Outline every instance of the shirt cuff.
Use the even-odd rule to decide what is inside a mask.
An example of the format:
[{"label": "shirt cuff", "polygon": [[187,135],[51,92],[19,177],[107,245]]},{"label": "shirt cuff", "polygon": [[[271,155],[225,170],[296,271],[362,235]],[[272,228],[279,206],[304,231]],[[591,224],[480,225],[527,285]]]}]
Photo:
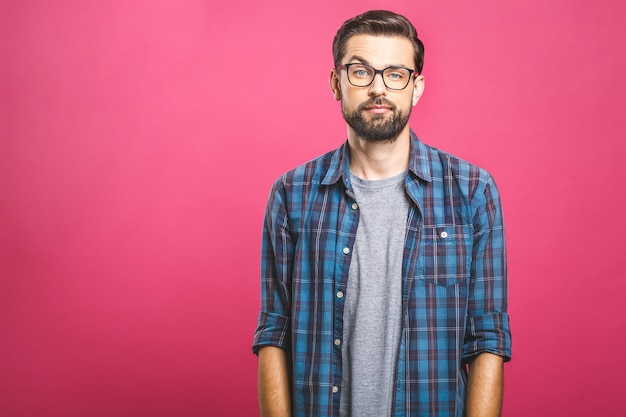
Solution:
[{"label": "shirt cuff", "polygon": [[468,318],[463,354],[463,359],[467,359],[480,353],[487,352],[503,357],[505,362],[511,360],[511,336],[509,322],[509,315],[505,312],[501,312],[473,317]]},{"label": "shirt cuff", "polygon": [[253,354],[258,354],[258,350],[264,346],[276,346],[284,349],[289,347],[289,335],[290,319],[288,317],[273,313],[260,312],[259,314],[258,325],[255,334],[252,348]]}]

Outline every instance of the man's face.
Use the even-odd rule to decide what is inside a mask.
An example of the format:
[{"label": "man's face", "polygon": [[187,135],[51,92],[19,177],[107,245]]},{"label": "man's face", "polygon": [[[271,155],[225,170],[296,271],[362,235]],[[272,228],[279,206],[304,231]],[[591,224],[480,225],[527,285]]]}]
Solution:
[{"label": "man's face", "polygon": [[[408,120],[411,113],[412,106],[416,104],[423,90],[423,76],[418,76],[411,80],[404,90],[391,90],[386,87],[380,74],[376,75],[372,83],[365,87],[356,87],[349,82],[346,70],[332,70],[330,82],[335,98],[341,100],[343,116],[353,133],[366,140],[374,142],[394,141],[400,134],[408,128]],[[346,44],[346,53],[340,64],[359,63],[366,64],[379,70],[392,66],[397,66],[414,69],[414,51],[411,43],[407,38],[364,35],[357,35],[350,38]]]}]

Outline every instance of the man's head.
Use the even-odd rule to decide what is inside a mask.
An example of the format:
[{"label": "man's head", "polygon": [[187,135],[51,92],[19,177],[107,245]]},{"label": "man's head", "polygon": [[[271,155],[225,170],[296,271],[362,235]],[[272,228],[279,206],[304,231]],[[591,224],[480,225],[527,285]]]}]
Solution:
[{"label": "man's head", "polygon": [[424,46],[421,40],[418,38],[416,29],[408,19],[403,16],[390,11],[382,10],[372,10],[345,21],[335,36],[333,42],[333,57],[335,66],[341,65],[346,53],[346,44],[349,39],[356,35],[365,35],[395,37],[407,38],[412,44],[414,52],[414,64],[413,68],[417,74],[421,74],[424,61]]},{"label": "man's head", "polygon": [[333,50],[335,65],[331,72],[330,84],[334,97],[342,102],[342,111],[350,133],[371,142],[393,142],[401,135],[408,134],[408,121],[412,108],[418,101],[423,91],[424,79],[420,74],[423,63],[423,46],[417,37],[415,27],[404,17],[388,11],[371,11],[346,21],[338,31],[333,43]]}]

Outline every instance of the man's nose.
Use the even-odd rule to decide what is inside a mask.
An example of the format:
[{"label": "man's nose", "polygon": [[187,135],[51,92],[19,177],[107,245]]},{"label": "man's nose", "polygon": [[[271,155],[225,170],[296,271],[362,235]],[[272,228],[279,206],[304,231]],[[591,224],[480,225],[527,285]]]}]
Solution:
[{"label": "man's nose", "polygon": [[374,96],[386,95],[387,91],[386,85],[384,83],[383,78],[383,74],[379,73],[375,74],[375,75],[373,80],[369,87],[369,95]]}]

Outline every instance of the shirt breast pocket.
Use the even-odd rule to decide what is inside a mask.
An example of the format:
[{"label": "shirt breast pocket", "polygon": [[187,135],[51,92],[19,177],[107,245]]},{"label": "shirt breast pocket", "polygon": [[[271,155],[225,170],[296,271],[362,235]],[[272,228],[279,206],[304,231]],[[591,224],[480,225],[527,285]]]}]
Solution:
[{"label": "shirt breast pocket", "polygon": [[441,226],[423,226],[421,236],[420,259],[418,259],[419,269],[419,278],[430,283],[445,287],[449,287],[469,279],[472,250],[472,230],[470,226],[462,225],[443,225]]}]

